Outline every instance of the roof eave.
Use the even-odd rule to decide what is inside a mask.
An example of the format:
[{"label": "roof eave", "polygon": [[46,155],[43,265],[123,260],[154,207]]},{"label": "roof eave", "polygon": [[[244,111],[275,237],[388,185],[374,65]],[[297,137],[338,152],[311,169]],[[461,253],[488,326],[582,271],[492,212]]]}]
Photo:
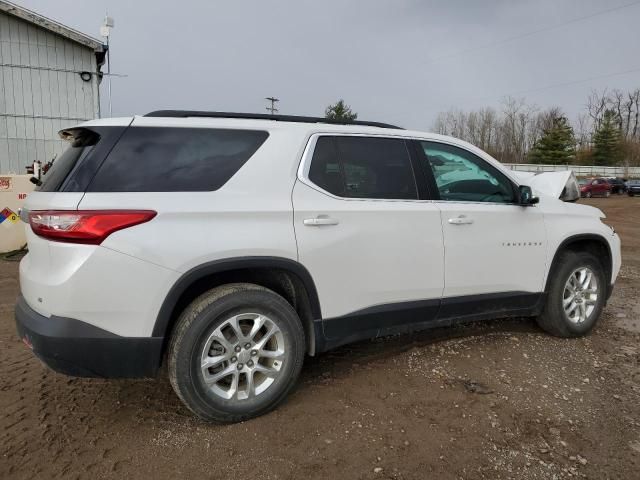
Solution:
[{"label": "roof eave", "polygon": [[71,28],[65,26],[57,22],[18,5],[12,3],[4,0],[0,0],[0,12],[4,12],[38,26],[51,32],[57,34],[75,42],[99,52],[103,50],[103,46],[102,42],[96,39]]}]

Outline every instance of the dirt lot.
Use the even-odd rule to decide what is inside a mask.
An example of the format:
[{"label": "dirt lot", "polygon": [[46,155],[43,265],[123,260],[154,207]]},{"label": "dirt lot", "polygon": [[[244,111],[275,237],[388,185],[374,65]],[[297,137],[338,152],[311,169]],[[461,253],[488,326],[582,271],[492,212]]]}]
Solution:
[{"label": "dirt lot", "polygon": [[166,380],[116,381],[68,378],[47,370],[17,338],[13,321],[13,306],[18,291],[16,262],[0,262],[0,478],[107,478],[111,477],[296,479],[303,478],[395,478],[399,479],[450,478],[640,478],[640,249],[640,198],[614,197],[588,201],[604,210],[623,239],[623,269],[612,298],[597,329],[587,339],[564,340],[546,336],[529,320],[496,321],[356,344],[307,361],[299,387],[285,405],[270,415],[243,424],[216,426],[200,423],[180,404]]}]

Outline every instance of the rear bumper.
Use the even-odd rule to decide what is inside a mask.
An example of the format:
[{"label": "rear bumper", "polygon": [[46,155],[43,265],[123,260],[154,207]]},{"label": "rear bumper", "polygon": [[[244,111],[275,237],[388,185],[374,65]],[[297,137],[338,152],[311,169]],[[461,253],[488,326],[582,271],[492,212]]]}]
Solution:
[{"label": "rear bumper", "polygon": [[126,378],[153,377],[157,372],[160,365],[163,341],[162,337],[123,337],[78,320],[53,316],[48,318],[37,313],[28,305],[23,297],[19,296],[16,304],[15,315],[18,334],[33,350],[34,354],[53,370],[70,376],[89,377]]}]

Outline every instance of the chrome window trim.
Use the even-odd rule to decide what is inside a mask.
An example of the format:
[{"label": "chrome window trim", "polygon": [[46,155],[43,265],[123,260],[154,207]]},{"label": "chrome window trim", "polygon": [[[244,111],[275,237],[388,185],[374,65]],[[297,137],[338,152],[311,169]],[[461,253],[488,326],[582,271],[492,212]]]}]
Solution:
[{"label": "chrome window trim", "polygon": [[[486,205],[513,206],[524,207],[518,203],[490,202],[457,201],[426,199],[392,199],[370,198],[341,197],[325,190],[311,181],[308,176],[313,155],[318,138],[326,136],[334,137],[339,136],[383,138],[398,139],[412,141],[422,141],[439,143],[459,148],[464,150],[485,162],[486,160],[472,151],[454,143],[445,142],[445,141],[414,136],[382,134],[331,132],[319,132],[311,134],[305,146],[297,172],[297,180],[309,187],[333,199],[345,201],[371,201],[432,203]],[[495,166],[505,177],[517,187],[520,185],[499,168]]]}]

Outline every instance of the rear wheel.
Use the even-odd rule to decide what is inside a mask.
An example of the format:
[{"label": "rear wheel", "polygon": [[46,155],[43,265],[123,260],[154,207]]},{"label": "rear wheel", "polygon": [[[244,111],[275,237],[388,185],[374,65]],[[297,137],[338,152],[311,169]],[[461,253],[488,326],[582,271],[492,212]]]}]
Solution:
[{"label": "rear wheel", "polygon": [[592,197],[592,193],[589,191],[587,192],[586,192],[584,196],[587,198],[591,198]]},{"label": "rear wheel", "polygon": [[302,367],[305,351],[304,331],[296,313],[288,302],[272,291],[253,284],[230,284],[210,290],[193,301],[180,316],[171,340],[168,357],[168,367],[170,382],[179,397],[191,411],[204,420],[225,423],[241,421],[264,414],[282,402],[295,383]]},{"label": "rear wheel", "polygon": [[610,197],[611,193],[610,191],[606,191],[605,193],[605,197]]},{"label": "rear wheel", "polygon": [[561,337],[575,337],[587,334],[594,326],[600,316],[604,306],[607,286],[604,268],[597,258],[592,253],[567,251],[562,253],[554,269],[550,274],[552,278],[547,295],[546,304],[542,314],[537,319],[539,325],[550,334]]}]

